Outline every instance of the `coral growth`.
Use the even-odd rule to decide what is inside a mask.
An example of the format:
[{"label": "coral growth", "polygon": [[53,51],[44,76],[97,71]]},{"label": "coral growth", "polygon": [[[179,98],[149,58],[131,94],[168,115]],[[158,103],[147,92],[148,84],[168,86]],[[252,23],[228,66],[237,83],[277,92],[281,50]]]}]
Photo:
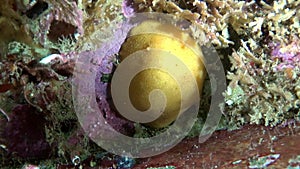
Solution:
[{"label": "coral growth", "polygon": [[[251,20],[252,16],[244,13],[242,9],[249,7],[251,3],[243,1],[232,0],[226,1],[193,1],[195,2],[187,1],[175,1],[177,0],[168,1],[164,0],[160,1],[133,1],[127,0],[125,4],[126,9],[134,9],[135,12],[166,12],[169,14],[173,14],[190,21],[195,24],[192,27],[194,31],[194,37],[198,40],[200,44],[204,44],[208,45],[209,43],[214,44],[217,48],[223,47],[227,47],[234,42],[229,38],[230,24],[238,32],[242,32],[245,24]],[[127,10],[124,10],[126,15]]]},{"label": "coral growth", "polygon": [[[248,53],[244,48],[242,48],[236,52],[234,52],[231,58],[231,62],[233,63],[234,73],[228,73],[228,77],[231,81],[226,91],[225,96],[227,107],[228,115],[232,124],[242,125],[249,122],[251,123],[269,125],[274,126],[284,121],[284,119],[296,117],[299,110],[297,103],[299,102],[297,97],[295,94],[295,89],[300,83],[299,79],[295,78],[299,76],[299,66],[291,70],[293,75],[287,72],[279,71],[272,69],[278,66],[271,58],[265,60],[261,59],[253,58],[253,53]],[[268,57],[264,53],[261,57]]]},{"label": "coral growth", "polygon": [[[298,2],[294,1],[287,5],[285,1],[280,1],[280,3],[274,2],[273,6],[264,3],[258,7],[259,13],[255,15],[255,20],[249,23],[250,26],[243,30],[251,34],[241,40],[241,46],[229,56],[232,66],[227,76],[231,81],[225,94],[227,115],[232,125],[241,125],[247,123],[261,124],[273,126],[283,122],[286,119],[299,117],[299,98],[296,93],[296,90],[300,84],[299,78],[299,41],[297,37],[299,27],[290,26],[289,22],[294,22],[295,18],[299,17],[298,15],[294,16]],[[284,7],[289,6],[289,8]]]}]

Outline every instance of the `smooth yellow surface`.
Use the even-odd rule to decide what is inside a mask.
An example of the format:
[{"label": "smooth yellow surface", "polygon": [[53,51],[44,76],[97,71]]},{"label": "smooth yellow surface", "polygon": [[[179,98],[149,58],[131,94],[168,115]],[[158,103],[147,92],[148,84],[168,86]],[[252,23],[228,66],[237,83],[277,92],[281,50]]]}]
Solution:
[{"label": "smooth yellow surface", "polygon": [[[205,75],[205,69],[201,59],[203,56],[201,50],[193,39],[189,35],[170,25],[165,24],[161,24],[155,21],[146,21],[132,30],[129,36],[122,46],[120,53],[121,61],[134,52],[141,50],[155,48],[164,50],[169,52],[181,60],[191,71],[198,84],[200,95],[202,88]],[[161,116],[154,121],[147,124],[152,127],[157,128],[166,127],[176,119],[180,109],[181,98],[180,89],[174,78],[166,72],[156,69],[147,69],[137,74],[133,79],[130,84],[129,92],[131,101],[134,107],[141,111],[144,111],[150,108],[149,97],[149,93],[155,89],[159,89],[163,91],[167,99],[167,105],[165,110]],[[185,88],[181,91],[191,95],[196,90]],[[191,80],[184,77],[181,78],[179,83],[187,83]],[[166,60],[159,59],[152,61],[158,64],[169,64],[167,63],[161,63]],[[182,71],[179,69],[176,70],[176,66],[174,66],[175,71]],[[140,57],[147,57],[146,54]],[[191,105],[184,105],[186,108]]]}]

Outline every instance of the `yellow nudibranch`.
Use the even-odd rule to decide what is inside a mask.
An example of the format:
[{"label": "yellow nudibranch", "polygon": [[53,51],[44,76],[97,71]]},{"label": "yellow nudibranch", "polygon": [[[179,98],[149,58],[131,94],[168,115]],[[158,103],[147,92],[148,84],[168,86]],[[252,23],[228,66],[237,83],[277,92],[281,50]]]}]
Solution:
[{"label": "yellow nudibranch", "polygon": [[[170,24],[161,23],[157,21],[149,20],[141,23],[132,29],[129,33],[128,37],[124,43],[123,43],[119,53],[121,62],[128,56],[140,50],[151,49],[159,49],[170,52],[173,55],[179,59],[189,68],[192,73],[193,77],[196,81],[198,86],[199,96],[201,93],[205,77],[205,67],[203,61],[203,54],[195,39],[192,38],[189,34]],[[166,72],[158,69],[147,69],[138,73],[131,81],[129,89],[129,97],[134,107],[140,111],[144,111],[150,108],[149,93],[155,89],[159,89],[165,94],[167,102],[164,111],[160,117],[151,122],[146,124],[147,125],[154,128],[160,128],[165,127],[172,123],[177,117],[179,113],[181,100],[181,91],[191,95],[196,90],[189,88],[180,89],[178,83],[186,83],[190,81],[183,76],[177,84],[174,78]],[[165,61],[158,59],[153,62],[160,64],[170,64],[168,63],[161,63]],[[144,58],[148,56],[140,56]],[[182,70],[174,70],[178,72]]]}]

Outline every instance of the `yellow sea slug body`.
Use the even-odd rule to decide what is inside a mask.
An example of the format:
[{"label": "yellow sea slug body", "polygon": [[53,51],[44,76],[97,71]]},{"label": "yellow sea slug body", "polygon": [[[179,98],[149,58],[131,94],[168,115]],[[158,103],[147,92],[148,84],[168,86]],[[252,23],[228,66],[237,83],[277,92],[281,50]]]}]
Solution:
[{"label": "yellow sea slug body", "polygon": [[[121,61],[135,52],[142,50],[148,50],[151,56],[151,49],[160,49],[168,52],[181,60],[184,65],[189,68],[193,76],[188,76],[194,78],[197,82],[199,93],[200,94],[202,90],[203,83],[205,76],[205,68],[203,64],[203,55],[201,50],[194,39],[190,37],[187,33],[170,24],[163,24],[156,21],[148,20],[150,21],[145,21],[131,30],[127,39],[122,45],[120,52],[119,52]],[[180,108],[185,109],[192,105],[182,105],[186,107],[181,107],[180,104],[182,100],[181,96],[181,92],[184,92],[191,96],[197,90],[190,88],[186,88],[180,89],[178,83],[186,84],[192,80],[185,77],[187,76],[182,76],[178,82],[168,72],[157,69],[147,69],[138,73],[131,81],[129,89],[129,97],[134,107],[142,112],[150,108],[149,96],[150,92],[156,89],[160,89],[165,94],[167,102],[165,109],[160,117],[146,125],[156,128],[165,127],[172,123],[178,116]],[[151,61],[161,65],[168,64],[173,64],[171,63],[164,63],[167,61],[157,56],[159,58]],[[176,65],[174,65],[175,71],[181,71],[180,69],[176,70]],[[146,57],[149,55],[144,55],[140,57]],[[147,62],[143,63],[147,65]]]}]

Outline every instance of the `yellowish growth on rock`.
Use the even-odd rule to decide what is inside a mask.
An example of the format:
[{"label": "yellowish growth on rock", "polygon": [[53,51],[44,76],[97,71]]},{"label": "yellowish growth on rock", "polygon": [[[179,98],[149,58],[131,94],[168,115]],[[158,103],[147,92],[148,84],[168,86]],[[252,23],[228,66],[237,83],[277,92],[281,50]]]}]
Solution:
[{"label": "yellowish growth on rock", "polygon": [[[183,71],[176,66],[166,60],[163,56],[157,56],[152,53],[151,49],[161,49],[170,53],[182,61],[191,71],[186,73],[192,73],[192,78],[195,78],[201,94],[202,87],[205,77],[204,75],[205,69],[202,61],[203,57],[202,53],[195,40],[194,40],[187,34],[171,25],[161,23],[154,21],[146,21],[131,30],[129,36],[122,46],[120,53],[121,60],[123,60],[131,54],[144,49],[150,49],[143,56],[145,60],[144,64],[169,65],[173,65],[172,69],[179,74]],[[131,82],[129,92],[131,101],[135,107],[141,111],[149,110],[150,104],[148,98],[151,91],[155,89],[159,89],[162,90],[166,97],[167,103],[166,107],[162,115],[154,121],[148,124],[152,127],[158,128],[165,127],[176,119],[180,109],[180,104],[182,101],[181,93],[185,93],[192,96],[196,89],[190,88],[180,88],[178,84],[188,83],[192,83],[193,79],[189,79],[190,76],[183,74],[177,82],[170,73],[157,69],[147,69],[137,74]],[[181,109],[185,109],[190,106],[191,102],[187,101]],[[148,59],[154,57],[157,59]]]}]

